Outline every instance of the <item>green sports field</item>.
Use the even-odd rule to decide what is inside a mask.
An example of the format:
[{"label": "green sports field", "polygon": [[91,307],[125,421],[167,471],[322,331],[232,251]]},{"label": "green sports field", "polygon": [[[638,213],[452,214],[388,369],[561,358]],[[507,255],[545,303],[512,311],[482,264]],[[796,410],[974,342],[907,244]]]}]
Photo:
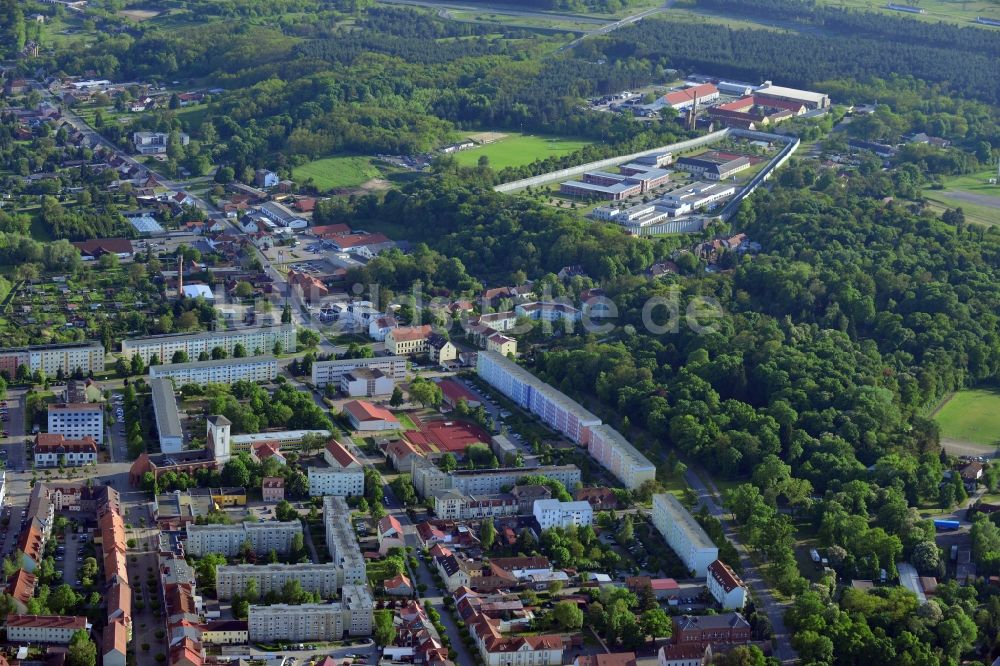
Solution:
[{"label": "green sports field", "polygon": [[941,428],[941,438],[985,446],[995,446],[1000,439],[1000,388],[987,388],[958,391],[940,409],[934,417]]},{"label": "green sports field", "polygon": [[494,142],[457,153],[456,158],[461,166],[475,166],[482,155],[488,156],[490,167],[497,171],[507,167],[526,165],[539,159],[544,159],[551,156],[562,156],[576,151],[588,145],[589,141],[578,139],[514,133],[505,133],[504,137]]},{"label": "green sports field", "polygon": [[355,156],[338,156],[313,161],[302,165],[293,169],[293,178],[300,183],[311,177],[316,185],[320,190],[356,187],[372,179],[382,177],[382,172],[373,165],[370,158]]},{"label": "green sports field", "polygon": [[923,194],[925,198],[933,203],[932,208],[936,211],[942,211],[946,208],[962,208],[968,222],[989,226],[1000,224],[1000,186],[988,184],[989,179],[996,178],[996,170],[990,170],[943,180],[945,188],[940,190],[928,188],[924,189]]}]

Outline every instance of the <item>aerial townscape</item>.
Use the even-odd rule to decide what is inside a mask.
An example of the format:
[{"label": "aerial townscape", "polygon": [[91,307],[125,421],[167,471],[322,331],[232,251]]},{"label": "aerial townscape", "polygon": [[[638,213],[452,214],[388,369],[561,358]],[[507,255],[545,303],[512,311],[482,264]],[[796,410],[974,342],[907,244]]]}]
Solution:
[{"label": "aerial townscape", "polygon": [[0,0],[0,666],[1000,666],[1000,1],[926,0],[911,5],[851,0]]}]

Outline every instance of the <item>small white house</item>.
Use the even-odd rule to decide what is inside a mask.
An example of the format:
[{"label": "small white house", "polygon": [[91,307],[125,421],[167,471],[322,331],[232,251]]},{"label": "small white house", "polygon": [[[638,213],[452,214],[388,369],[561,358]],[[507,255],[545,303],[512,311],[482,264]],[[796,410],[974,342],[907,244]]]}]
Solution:
[{"label": "small white house", "polygon": [[719,603],[723,610],[741,609],[745,606],[747,599],[747,588],[743,582],[730,566],[717,559],[708,566],[707,587],[712,597]]}]

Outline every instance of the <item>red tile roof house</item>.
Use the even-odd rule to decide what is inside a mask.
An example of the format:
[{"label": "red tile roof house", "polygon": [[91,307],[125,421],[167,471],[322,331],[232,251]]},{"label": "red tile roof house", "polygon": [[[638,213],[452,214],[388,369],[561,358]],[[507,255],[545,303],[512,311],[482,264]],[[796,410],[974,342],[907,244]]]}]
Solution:
[{"label": "red tile roof house", "polygon": [[379,545],[379,553],[384,556],[392,548],[405,548],[405,540],[402,525],[394,516],[389,515],[382,518],[379,522],[377,528],[377,534]]},{"label": "red tile roof house", "polygon": [[36,436],[36,440],[33,451],[36,467],[80,466],[97,461],[98,445],[92,437],[86,436],[81,439],[68,439],[62,434],[40,433]]},{"label": "red tile roof house", "polygon": [[324,458],[328,465],[334,468],[346,470],[360,468],[361,464],[357,459],[346,447],[335,440],[331,440],[326,446],[324,450]]},{"label": "red tile roof house", "polygon": [[6,589],[7,594],[12,598],[15,609],[19,612],[23,613],[26,609],[26,605],[33,596],[37,582],[37,577],[23,569],[18,569],[17,573],[9,578]]},{"label": "red tile roof house", "polygon": [[91,627],[86,617],[78,616],[49,616],[19,615],[11,614],[6,617],[7,639],[10,643],[68,644],[73,634],[79,630],[89,631]]},{"label": "red tile roof house", "polygon": [[513,636],[503,636],[497,628],[499,622],[478,614],[467,623],[474,641],[486,666],[525,666],[529,664],[533,666],[558,666],[562,664],[563,654],[563,639],[557,635]]},{"label": "red tile roof house", "polygon": [[392,596],[403,596],[408,597],[413,595],[414,587],[407,576],[401,574],[392,578],[385,580],[383,585],[386,594]]},{"label": "red tile roof house", "polygon": [[343,411],[349,420],[353,428],[360,431],[398,430],[400,426],[399,421],[391,412],[366,401],[354,400],[343,404]]},{"label": "red tile roof house", "polygon": [[280,451],[280,444],[276,441],[266,441],[255,444],[251,450],[251,458],[256,462],[262,462],[272,457],[276,459],[280,465],[287,465],[287,460]]},{"label": "red tile roof house", "polygon": [[460,400],[465,400],[468,407],[473,408],[479,407],[481,403],[475,394],[470,391],[464,386],[453,380],[445,379],[437,383],[441,390],[444,403],[451,408],[456,408]]},{"label": "red tile roof house", "polygon": [[403,472],[408,472],[411,468],[411,457],[424,455],[411,443],[403,438],[390,443],[385,450],[386,456],[396,470]]}]

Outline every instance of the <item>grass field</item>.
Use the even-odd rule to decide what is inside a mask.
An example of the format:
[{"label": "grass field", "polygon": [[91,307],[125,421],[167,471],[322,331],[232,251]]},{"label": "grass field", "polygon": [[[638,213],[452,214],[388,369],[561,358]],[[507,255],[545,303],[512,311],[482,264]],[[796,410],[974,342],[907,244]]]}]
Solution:
[{"label": "grass field", "polygon": [[941,429],[941,437],[958,441],[990,447],[995,446],[1000,439],[1000,387],[958,391],[942,406],[934,417]]},{"label": "grass field", "polygon": [[457,153],[455,157],[461,166],[475,166],[482,155],[488,156],[491,167],[496,171],[508,167],[525,165],[539,159],[569,154],[589,145],[589,141],[578,139],[514,133],[507,133],[504,138],[492,143]]},{"label": "grass field", "polygon": [[947,208],[962,208],[967,221],[989,226],[1000,224],[1000,186],[988,184],[988,178],[996,178],[996,172],[991,170],[944,180],[945,190],[927,189],[923,191],[924,197],[932,202],[932,209],[939,212]]},{"label": "grass field", "polygon": [[[971,23],[977,27],[988,29],[996,29],[989,26],[973,23],[978,16],[995,19],[1000,17],[1000,8],[994,3],[984,0],[924,0],[918,4],[922,9],[927,10],[925,14],[913,14],[886,9],[886,3],[882,0],[824,0],[824,4],[840,7],[870,10],[893,15],[934,22],[943,21],[962,23]],[[916,3],[902,3],[898,4],[916,4]]]},{"label": "grass field", "polygon": [[372,162],[370,158],[355,156],[340,156],[316,160],[302,165],[293,169],[293,178],[300,182],[308,178],[312,178],[316,186],[322,190],[355,187],[372,179],[382,177],[382,173]]}]

